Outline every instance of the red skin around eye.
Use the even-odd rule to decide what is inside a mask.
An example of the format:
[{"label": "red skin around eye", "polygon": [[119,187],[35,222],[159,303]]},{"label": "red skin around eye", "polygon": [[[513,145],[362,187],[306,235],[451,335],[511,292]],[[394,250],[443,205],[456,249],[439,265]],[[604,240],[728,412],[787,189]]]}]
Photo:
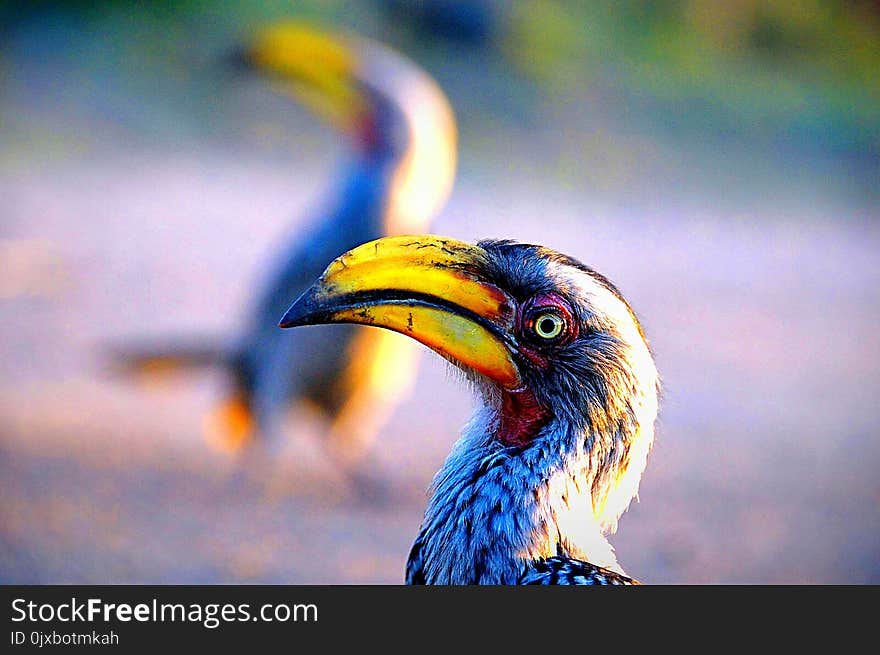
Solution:
[{"label": "red skin around eye", "polygon": [[[502,399],[502,408],[498,436],[505,445],[516,446],[526,446],[550,417],[550,412],[542,407],[530,389],[524,387],[516,390],[505,390]],[[533,317],[543,308],[555,310],[564,318],[568,331],[562,342],[573,340],[578,334],[576,322],[566,302],[554,292],[534,297],[518,309],[517,323],[520,327],[521,336],[531,325],[526,325],[527,317]],[[530,347],[524,338],[520,338],[519,353],[533,365],[543,370],[548,368],[551,362],[550,357],[536,348]]]},{"label": "red skin around eye", "polygon": [[[568,331],[562,342],[569,342],[578,335],[577,325],[566,301],[558,294],[551,292],[550,293],[537,295],[519,307],[517,321],[522,335],[533,326],[528,324],[528,318],[537,315],[541,309],[551,309],[563,316]],[[536,367],[542,369],[546,369],[550,363],[547,357],[536,348],[530,347],[525,339],[520,339],[520,353]]]}]

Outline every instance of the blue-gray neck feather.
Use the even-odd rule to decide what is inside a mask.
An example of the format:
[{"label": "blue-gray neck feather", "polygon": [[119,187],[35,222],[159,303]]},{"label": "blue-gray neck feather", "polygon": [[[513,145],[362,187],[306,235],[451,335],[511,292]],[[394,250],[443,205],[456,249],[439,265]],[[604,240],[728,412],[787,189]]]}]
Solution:
[{"label": "blue-gray neck feather", "polygon": [[[497,412],[488,408],[478,412],[434,479],[431,497],[416,545],[421,581],[430,584],[515,584],[533,561],[559,555],[578,558],[619,571],[613,552],[592,514],[592,471],[597,470],[595,456],[609,440],[601,436],[586,437],[583,432],[564,421],[554,420],[525,448],[505,447],[492,436]],[[624,441],[624,435],[618,435],[611,440]]]}]

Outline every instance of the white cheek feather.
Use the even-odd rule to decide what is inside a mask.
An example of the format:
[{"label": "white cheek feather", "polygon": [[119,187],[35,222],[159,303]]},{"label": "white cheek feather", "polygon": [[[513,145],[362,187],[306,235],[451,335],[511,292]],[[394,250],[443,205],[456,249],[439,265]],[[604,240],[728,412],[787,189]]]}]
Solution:
[{"label": "white cheek feather", "polygon": [[640,481],[654,438],[654,425],[658,411],[658,395],[659,375],[653,358],[634,317],[627,306],[605,286],[585,272],[557,263],[551,263],[547,266],[557,278],[566,281],[578,297],[584,299],[593,312],[596,322],[613,330],[624,345],[623,355],[636,383],[635,388],[629,390],[629,402],[635,417],[635,428],[631,434],[627,460],[618,468],[604,499],[594,499],[596,518],[605,530],[612,532],[616,530],[618,519],[637,495]]},{"label": "white cheek feather", "polygon": [[551,508],[553,518],[561,540],[567,551],[595,564],[621,573],[625,573],[618,563],[612,546],[604,536],[605,531],[595,515],[589,485],[580,484],[565,473],[558,473],[550,479],[546,489],[539,492],[547,495],[547,507]]}]

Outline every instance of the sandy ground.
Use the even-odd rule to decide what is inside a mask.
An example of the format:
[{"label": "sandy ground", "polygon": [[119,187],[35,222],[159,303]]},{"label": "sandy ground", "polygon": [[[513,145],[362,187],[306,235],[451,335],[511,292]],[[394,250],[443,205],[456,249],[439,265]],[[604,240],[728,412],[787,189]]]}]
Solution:
[{"label": "sandy ground", "polygon": [[[114,378],[101,367],[100,343],[133,335],[223,334],[234,328],[270,244],[313,205],[332,166],[333,152],[295,170],[267,157],[223,151],[121,149],[108,153],[80,152],[1,169],[3,279],[0,296],[0,583],[398,583],[424,508],[424,490],[470,412],[472,400],[437,357],[425,351],[415,389],[401,404],[360,470],[367,483],[353,484],[330,465],[320,448],[319,427],[295,416],[283,453],[244,466],[205,444],[203,419],[221,393],[222,379],[211,373],[131,382]],[[666,384],[658,435],[640,493],[612,540],[628,573],[652,583],[879,583],[880,574],[880,433],[878,429],[880,228],[872,207],[823,191],[819,177],[780,197],[765,189],[749,202],[710,181],[702,194],[603,201],[524,175],[480,174],[466,170],[434,231],[462,238],[511,237],[559,248],[605,273],[619,285],[641,316]]]}]

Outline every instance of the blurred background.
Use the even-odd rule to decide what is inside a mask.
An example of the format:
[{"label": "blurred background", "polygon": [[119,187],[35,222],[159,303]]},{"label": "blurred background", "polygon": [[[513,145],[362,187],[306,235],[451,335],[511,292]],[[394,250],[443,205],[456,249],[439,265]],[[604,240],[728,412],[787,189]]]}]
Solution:
[{"label": "blurred background", "polygon": [[639,494],[611,540],[626,571],[646,583],[880,583],[880,183],[880,4],[874,0],[634,0],[630,2],[451,0],[152,2],[32,0],[0,4],[0,583],[398,583],[425,505],[425,490],[471,411],[473,400],[439,358],[426,352],[412,393],[401,402],[362,465],[365,475],[383,481],[385,493],[360,494],[323,456],[309,421],[294,422],[282,452],[240,479],[235,458],[206,444],[202,427],[223,383],[212,371],[120,381],[102,366],[101,343],[131,336],[226,332],[237,322],[275,240],[303,220],[330,184],[347,145],[334,131],[256,77],[237,76],[216,65],[218,58],[266,22],[292,17],[373,37],[408,55],[434,77],[449,97],[459,125],[459,168],[452,195],[430,231],[467,240],[494,237],[541,243],[577,257],[615,281],[640,315],[666,386],[656,441]]}]

